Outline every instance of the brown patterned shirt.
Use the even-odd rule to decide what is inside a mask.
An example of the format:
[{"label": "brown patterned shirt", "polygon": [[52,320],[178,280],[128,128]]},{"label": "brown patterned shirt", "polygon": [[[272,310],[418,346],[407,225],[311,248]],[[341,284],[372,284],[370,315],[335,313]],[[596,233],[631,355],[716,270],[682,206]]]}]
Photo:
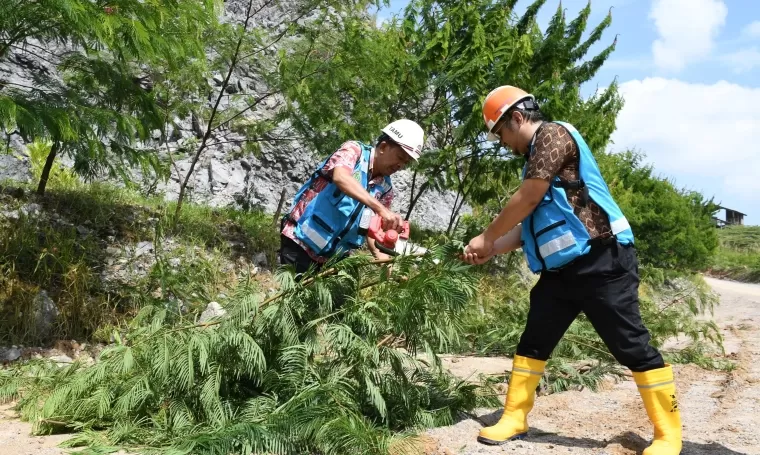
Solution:
[{"label": "brown patterned shirt", "polygon": [[[528,162],[528,167],[525,178],[535,178],[550,181],[556,176],[569,180],[577,180],[579,176],[579,153],[578,148],[568,130],[562,126],[555,123],[546,122],[539,129],[536,136],[532,154]],[[591,238],[608,237],[612,234],[608,216],[597,204],[590,200],[585,208],[581,206],[581,190],[566,189],[568,200],[574,210],[575,215],[583,222]]]}]

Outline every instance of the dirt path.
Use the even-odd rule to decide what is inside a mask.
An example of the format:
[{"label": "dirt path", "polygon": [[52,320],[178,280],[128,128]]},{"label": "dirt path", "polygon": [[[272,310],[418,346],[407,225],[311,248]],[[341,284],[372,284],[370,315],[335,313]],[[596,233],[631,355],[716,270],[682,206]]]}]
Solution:
[{"label": "dirt path", "polygon": [[[738,368],[731,373],[710,372],[693,366],[675,366],[685,445],[681,455],[760,455],[760,286],[737,283],[707,278],[707,282],[720,294],[721,304],[716,308],[715,319],[724,334],[726,353],[737,361]],[[531,430],[527,440],[496,447],[481,445],[474,440],[483,424],[492,425],[500,416],[501,410],[481,410],[476,413],[480,420],[468,419],[449,427],[435,429],[427,433],[434,439],[427,454],[526,454],[627,455],[640,454],[652,438],[652,429],[633,381],[629,379],[599,392],[568,392],[538,398],[530,419]],[[485,373],[500,372],[512,367],[507,359],[447,358],[446,362],[454,373],[465,377],[477,371]]]},{"label": "dirt path", "polygon": [[[731,373],[709,372],[693,366],[675,366],[684,430],[684,455],[760,455],[760,286],[736,283],[707,278],[708,283],[721,295],[721,303],[716,310],[715,318],[724,333],[727,353],[737,360],[738,369]],[[538,398],[530,418],[531,430],[527,440],[498,447],[483,446],[474,440],[483,423],[490,425],[500,417],[500,410],[480,410],[476,413],[480,421],[473,419],[464,420],[454,425],[429,431],[430,443],[426,455],[518,454],[629,455],[640,454],[652,436],[652,431],[633,381],[626,380],[597,393],[587,391],[562,393]],[[29,435],[30,425],[16,420],[9,407],[0,407],[0,453],[4,455],[60,455],[68,452],[56,447],[67,436],[33,437]],[[479,373],[499,373],[511,368],[511,360],[503,358],[464,358],[448,357],[443,360],[453,372],[463,377]]]}]

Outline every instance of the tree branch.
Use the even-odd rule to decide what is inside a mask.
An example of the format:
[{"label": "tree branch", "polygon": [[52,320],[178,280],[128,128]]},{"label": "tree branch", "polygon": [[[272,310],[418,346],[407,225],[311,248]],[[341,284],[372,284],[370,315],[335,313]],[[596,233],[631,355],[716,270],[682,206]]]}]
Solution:
[{"label": "tree branch", "polygon": [[203,139],[194,156],[187,174],[180,187],[175,215],[174,223],[178,222],[181,209],[187,185],[193,173],[195,166],[204,150],[207,148],[207,142],[213,130],[212,126],[215,118],[218,112],[219,105],[232,74],[237,64],[239,54],[251,17],[250,13],[253,6],[253,0],[249,0],[245,23],[244,23],[242,32],[238,38],[235,50],[226,76],[223,82],[210,116]]},{"label": "tree branch", "polygon": [[581,341],[576,340],[574,335],[568,334],[565,337],[567,340],[595,351],[605,356],[605,357],[614,359],[614,356],[610,353],[603,350]]},{"label": "tree branch", "polygon": [[[255,99],[253,103],[249,104],[248,106],[232,116],[226,120],[222,121],[211,130],[215,131],[239,117],[257,106],[265,99],[276,94],[280,92],[278,89],[274,91],[268,92],[261,96]],[[224,90],[221,91],[223,94]],[[209,122],[209,127],[211,124]]]},{"label": "tree branch", "polygon": [[[333,267],[324,271],[323,271],[312,277],[305,280],[301,283],[301,287],[309,286],[317,280],[324,277],[334,275],[339,271],[338,267]],[[165,334],[198,328],[204,328],[221,324],[224,320],[222,319],[215,321],[176,328],[161,333]],[[294,291],[296,288],[280,292],[264,300],[258,307],[260,309],[265,307],[284,296]],[[369,262],[369,264],[383,264],[392,262],[396,259],[392,257],[391,258],[381,259],[374,259]],[[382,281],[372,281],[372,282],[362,285],[363,288],[374,286],[380,283]],[[424,254],[415,253],[409,256],[423,256]]]}]

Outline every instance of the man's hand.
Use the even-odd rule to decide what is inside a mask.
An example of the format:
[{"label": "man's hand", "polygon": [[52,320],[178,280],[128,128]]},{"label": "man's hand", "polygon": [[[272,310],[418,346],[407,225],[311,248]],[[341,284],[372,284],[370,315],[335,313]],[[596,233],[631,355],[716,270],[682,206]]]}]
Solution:
[{"label": "man's hand", "polygon": [[372,253],[376,260],[381,261],[391,260],[391,256],[388,255],[378,250],[377,250],[373,252]]},{"label": "man's hand", "polygon": [[464,251],[464,255],[471,254],[477,256],[475,257],[483,258],[487,257],[493,254],[494,242],[486,238],[484,234],[478,236],[471,239]]},{"label": "man's hand", "polygon": [[[374,246],[374,242],[372,242],[372,247],[370,247],[371,252],[375,259],[379,261],[391,261],[392,257],[382,252]],[[387,271],[389,277],[393,272],[393,264],[389,262],[382,265]]]},{"label": "man's hand", "polygon": [[383,210],[378,214],[382,217],[383,221],[383,230],[391,230],[389,229],[398,230],[402,226],[403,222],[403,217],[400,215],[395,213],[388,209],[383,206]]},{"label": "man's hand", "polygon": [[[485,254],[475,254],[469,244],[465,249],[464,253],[459,255],[460,260],[472,265],[480,265],[488,261],[494,256],[501,254],[505,254],[521,247],[521,225],[518,225],[507,234],[501,237],[494,242],[491,250]],[[483,238],[483,242],[488,243],[487,238]],[[478,237],[469,242],[472,244]]]},{"label": "man's hand", "polygon": [[367,238],[367,245],[372,255],[378,260],[384,260],[392,258],[381,251],[376,245],[375,240],[371,238]]},{"label": "man's hand", "polygon": [[493,251],[487,255],[482,257],[472,253],[465,253],[459,255],[460,260],[468,264],[473,265],[481,265],[487,262],[495,255]]}]

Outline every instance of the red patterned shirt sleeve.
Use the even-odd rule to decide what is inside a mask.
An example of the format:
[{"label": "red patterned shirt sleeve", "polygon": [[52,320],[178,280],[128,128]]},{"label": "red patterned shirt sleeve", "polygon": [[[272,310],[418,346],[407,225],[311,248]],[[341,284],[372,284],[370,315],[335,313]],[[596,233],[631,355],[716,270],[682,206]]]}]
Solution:
[{"label": "red patterned shirt sleeve", "polygon": [[390,210],[395,195],[393,189],[389,191],[384,195],[380,198],[380,201],[384,206]]},{"label": "red patterned shirt sleeve", "polygon": [[361,155],[361,147],[356,141],[347,141],[341,145],[341,146],[332,156],[325,165],[323,169],[328,175],[332,176],[332,171],[337,167],[342,167],[347,168],[352,172]]}]

